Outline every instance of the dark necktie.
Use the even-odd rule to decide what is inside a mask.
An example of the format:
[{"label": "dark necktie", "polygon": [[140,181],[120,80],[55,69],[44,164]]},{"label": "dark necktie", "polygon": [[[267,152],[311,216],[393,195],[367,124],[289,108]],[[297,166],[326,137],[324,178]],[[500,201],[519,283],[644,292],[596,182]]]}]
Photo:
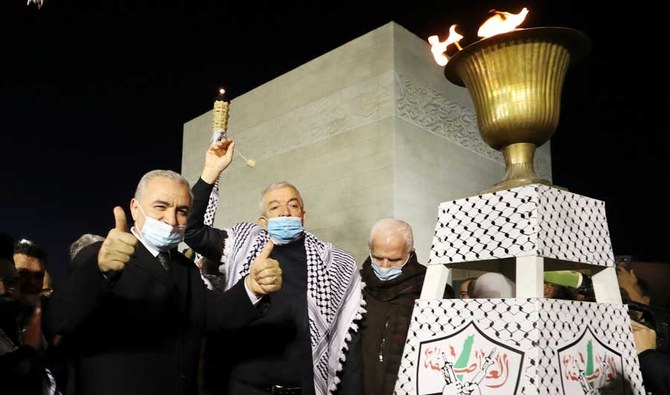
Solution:
[{"label": "dark necktie", "polygon": [[169,262],[170,264],[170,256],[169,252],[159,252],[157,257],[163,267],[166,271],[169,271],[170,267]]}]

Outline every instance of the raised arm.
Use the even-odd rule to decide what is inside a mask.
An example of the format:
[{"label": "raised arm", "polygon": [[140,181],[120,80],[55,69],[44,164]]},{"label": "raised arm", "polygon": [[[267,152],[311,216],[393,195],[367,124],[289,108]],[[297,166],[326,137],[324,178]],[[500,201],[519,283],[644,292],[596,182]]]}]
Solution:
[{"label": "raised arm", "polygon": [[234,142],[230,140],[223,140],[214,143],[208,148],[205,159],[205,164],[200,179],[192,186],[193,198],[193,204],[188,218],[184,241],[197,252],[209,258],[219,260],[228,235],[224,230],[211,227],[205,224],[205,215],[210,195],[218,178],[231,162],[234,154]]}]

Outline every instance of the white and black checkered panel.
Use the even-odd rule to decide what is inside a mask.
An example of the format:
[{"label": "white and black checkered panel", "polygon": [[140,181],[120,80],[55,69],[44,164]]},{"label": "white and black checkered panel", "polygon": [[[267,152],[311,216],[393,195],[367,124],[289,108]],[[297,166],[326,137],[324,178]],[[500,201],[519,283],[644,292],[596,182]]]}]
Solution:
[{"label": "white and black checkered panel", "polygon": [[[623,366],[623,376],[633,394],[645,394],[642,384],[641,374],[632,335],[628,311],[625,305],[545,299],[536,299],[541,302],[540,311],[540,323],[538,327],[541,333],[540,348],[543,354],[538,367],[538,377],[543,387],[548,387],[555,385],[556,391],[560,391],[561,386],[560,379],[553,380],[554,375],[558,378],[559,360],[557,350],[570,344],[577,338],[582,335],[588,326],[601,343],[621,354]],[[549,391],[548,393],[561,393]]]},{"label": "white and black checkered panel", "polygon": [[633,394],[643,394],[642,382],[625,305],[618,305],[533,298],[529,299],[470,299],[416,300],[396,384],[396,394],[416,394],[418,386],[415,380],[421,342],[444,337],[452,334],[472,321],[488,336],[524,353],[523,369],[517,394],[563,394],[559,368],[558,349],[572,343],[589,327],[599,340],[623,356],[623,375]]},{"label": "white and black checkered panel", "polygon": [[537,194],[533,187],[522,187],[440,203],[438,217],[428,264],[443,264],[532,255],[539,255],[535,244],[536,234]]},{"label": "white and black checkered panel", "polygon": [[428,264],[445,264],[527,256],[537,256],[610,267],[614,262],[606,216],[603,202],[555,188],[539,184],[524,186],[442,203],[439,207],[438,218],[433,238]]},{"label": "white and black checkered panel", "polygon": [[536,185],[539,197],[538,214],[538,248],[541,256],[576,262],[587,263],[600,266],[614,266],[614,260],[604,202],[565,191],[555,188],[542,185]]},{"label": "white and black checkered panel", "polygon": [[536,304],[530,303],[524,299],[437,299],[433,300],[419,299],[415,304],[396,384],[396,394],[416,394],[417,384],[414,380],[421,342],[451,334],[465,325],[472,321],[488,336],[518,350],[530,350],[533,345],[538,343],[538,330],[534,328],[538,320]]}]

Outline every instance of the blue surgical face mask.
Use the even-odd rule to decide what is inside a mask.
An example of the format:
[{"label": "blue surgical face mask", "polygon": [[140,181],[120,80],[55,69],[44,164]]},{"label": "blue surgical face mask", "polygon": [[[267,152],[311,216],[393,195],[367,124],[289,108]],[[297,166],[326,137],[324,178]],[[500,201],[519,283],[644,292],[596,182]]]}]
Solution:
[{"label": "blue surgical face mask", "polygon": [[270,237],[274,243],[279,245],[286,244],[299,238],[303,232],[302,223],[302,219],[299,217],[283,217],[276,217],[267,219],[268,224],[267,227]]},{"label": "blue surgical face mask", "polygon": [[372,269],[377,278],[382,281],[387,281],[392,280],[400,276],[402,272],[402,269],[408,261],[411,254],[411,252],[406,261],[400,266],[383,268],[376,264],[371,255],[370,258]]},{"label": "blue surgical face mask", "polygon": [[138,202],[138,206],[140,210],[145,217],[145,222],[140,232],[144,241],[154,248],[159,251],[167,251],[177,246],[184,238],[185,227],[181,226],[174,226],[158,220],[151,217],[147,216]]}]

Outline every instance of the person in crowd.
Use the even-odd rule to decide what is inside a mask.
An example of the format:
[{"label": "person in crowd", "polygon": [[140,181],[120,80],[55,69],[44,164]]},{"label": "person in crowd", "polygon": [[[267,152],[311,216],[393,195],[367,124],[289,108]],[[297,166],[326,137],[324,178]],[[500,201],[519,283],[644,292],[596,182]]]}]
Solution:
[{"label": "person in crowd", "polygon": [[[265,394],[272,393],[314,395],[324,395],[336,390],[344,360],[349,358],[347,351],[350,336],[363,312],[360,275],[352,255],[304,230],[305,208],[301,195],[296,187],[286,182],[270,184],[262,193],[260,203],[261,215],[257,224],[241,222],[228,229],[219,229],[205,225],[204,218],[211,192],[220,175],[232,161],[234,150],[233,140],[222,140],[211,145],[206,152],[205,164],[200,179],[193,185],[194,205],[188,220],[185,242],[198,253],[222,263],[228,288],[249,271],[249,262],[262,252],[264,244],[270,243],[274,245],[270,256],[280,262],[284,271],[284,286],[281,291],[272,295],[273,302],[265,316],[242,330],[231,332],[228,336],[230,348],[235,344],[245,344],[246,352],[235,354],[231,362],[230,381],[221,384],[221,392],[228,390],[228,394]],[[355,390],[349,391],[339,388],[343,393],[358,394]]]},{"label": "person in crowd", "polygon": [[[53,290],[53,286],[51,282],[51,277],[48,273],[47,267],[48,263],[48,255],[45,249],[34,241],[26,239],[22,239],[15,245],[13,258],[19,274],[22,279],[20,292],[23,301],[29,305],[32,309],[39,308],[40,311],[44,311],[44,304],[46,304],[49,296]],[[29,313],[25,319],[25,323],[29,320],[33,313]],[[44,339],[43,349],[47,347],[47,339]]]},{"label": "person in crowd", "polygon": [[618,283],[620,288],[624,289],[631,301],[648,305],[650,302],[650,297],[648,294],[648,288],[644,282],[637,277],[633,269],[633,261],[631,256],[625,255],[627,256],[618,256],[614,259],[617,262],[616,269]]},{"label": "person in crowd", "polygon": [[68,346],[68,355],[75,359],[74,383],[68,382],[68,393],[101,395],[124,394],[197,394],[196,377],[202,340],[205,332],[238,327],[260,318],[272,303],[266,295],[281,289],[282,273],[276,260],[268,258],[271,245],[263,246],[261,253],[250,263],[249,274],[244,276],[222,296],[206,289],[195,265],[176,249],[181,241],[192,201],[189,183],[180,174],[167,170],[155,170],[147,173],[140,180],[129,207],[135,225],[127,232],[125,211],[120,206],[113,209],[115,225],[103,241],[90,244],[77,253],[71,270],[52,295],[44,320],[51,333],[62,335]]},{"label": "person in crowd", "polygon": [[13,258],[17,269],[22,279],[21,293],[24,298],[34,305],[39,303],[44,281],[48,260],[47,252],[38,244],[30,240],[22,239],[15,246]]},{"label": "person in crowd", "polygon": [[543,296],[546,298],[566,300],[575,300],[574,294],[569,287],[556,284],[548,282],[544,282]]},{"label": "person in crowd", "polygon": [[2,340],[0,342],[0,356],[15,349],[20,342],[20,335],[21,331],[18,324],[18,316],[20,308],[20,295],[19,291],[21,279],[12,261],[4,257],[0,257],[0,328]]},{"label": "person in crowd", "polygon": [[[41,306],[29,308],[29,314],[21,312],[27,307],[21,300],[20,288],[22,280],[13,262],[5,257],[0,257],[0,393],[8,395],[39,395],[52,394],[50,382],[43,353],[43,339],[41,325]],[[22,315],[27,315],[28,319],[21,325]]]},{"label": "person in crowd", "polygon": [[403,220],[392,218],[383,218],[374,223],[370,230],[368,243],[370,252],[369,256],[362,265],[360,272],[365,285],[363,292],[367,311],[361,322],[360,338],[362,353],[362,371],[364,387],[363,394],[374,394],[378,395],[393,394],[415,300],[420,297],[426,271],[426,267],[418,262],[414,247],[413,231],[410,225]]},{"label": "person in crowd", "polygon": [[470,297],[473,298],[511,298],[515,297],[515,283],[502,274],[494,272],[489,272],[481,275],[476,279],[474,289]]},{"label": "person in crowd", "polygon": [[461,299],[467,299],[471,298],[470,294],[474,288],[476,277],[469,277],[463,280],[462,280],[459,286],[459,295]]},{"label": "person in crowd", "polygon": [[629,310],[633,319],[646,324],[656,330],[657,349],[666,353],[670,353],[670,310],[664,308],[653,304],[649,292],[649,285],[642,279],[637,277],[633,269],[634,261],[631,256],[616,256],[617,265],[616,267],[617,277],[624,303],[629,304]]},{"label": "person in crowd", "polygon": [[[68,382],[72,383],[76,381],[73,376],[75,372],[74,358],[68,358],[68,340],[63,341],[62,335],[54,335],[51,340],[52,354],[57,354],[59,362],[51,364],[52,368],[54,365],[58,366],[56,380],[60,389],[65,393],[73,393],[72,389],[68,392],[67,387]],[[68,249],[69,259],[69,263],[68,270],[72,270],[74,259],[77,254],[85,247],[94,243],[104,241],[105,237],[100,235],[89,233],[85,233],[71,243]]]},{"label": "person in crowd", "polygon": [[[73,358],[68,358],[68,340],[63,341],[62,335],[53,335],[50,340],[51,354],[56,356],[51,359],[50,367],[53,371],[59,388],[63,394],[70,393],[74,393],[73,389],[68,391],[68,382],[73,383],[75,380],[73,376],[75,370]],[[100,235],[89,233],[85,233],[71,243],[68,249],[69,259],[69,265],[68,270],[71,270],[76,255],[85,247],[96,242],[100,242],[104,241],[105,237]]]},{"label": "person in crowd", "polygon": [[98,242],[104,241],[104,237],[100,235],[88,233],[82,235],[69,246],[69,253],[70,261],[72,261],[79,251],[83,248],[93,243]]},{"label": "person in crowd", "polygon": [[[20,295],[23,306],[19,319],[19,324],[22,331],[32,325],[35,337],[41,339],[35,348],[41,361],[47,379],[44,385],[48,394],[57,391],[56,381],[49,365],[54,362],[53,358],[55,354],[49,347],[51,339],[42,329],[42,316],[48,302],[51,289],[44,290],[45,278],[50,278],[47,274],[48,255],[46,250],[34,241],[26,239],[22,239],[15,244],[13,259],[21,279]],[[48,283],[46,287],[52,287]]]},{"label": "person in crowd", "polygon": [[654,329],[635,321],[631,321],[633,337],[638,356],[639,364],[645,390],[649,394],[670,394],[670,354],[661,351],[657,349],[656,331]]}]

